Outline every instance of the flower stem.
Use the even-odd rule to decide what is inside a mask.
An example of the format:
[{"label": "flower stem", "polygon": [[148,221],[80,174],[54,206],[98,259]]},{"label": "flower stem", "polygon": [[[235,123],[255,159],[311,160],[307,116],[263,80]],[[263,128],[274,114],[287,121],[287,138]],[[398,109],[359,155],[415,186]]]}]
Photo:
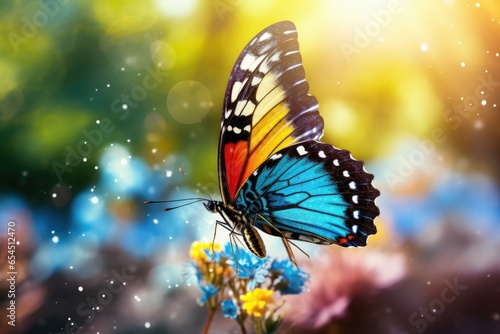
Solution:
[{"label": "flower stem", "polygon": [[207,321],[206,322],[203,332],[203,334],[208,334],[209,329],[215,313],[214,314],[214,310],[210,309],[210,310]]},{"label": "flower stem", "polygon": [[240,327],[242,334],[246,334],[246,330],[244,326],[244,323],[239,321],[238,322],[238,323]]}]

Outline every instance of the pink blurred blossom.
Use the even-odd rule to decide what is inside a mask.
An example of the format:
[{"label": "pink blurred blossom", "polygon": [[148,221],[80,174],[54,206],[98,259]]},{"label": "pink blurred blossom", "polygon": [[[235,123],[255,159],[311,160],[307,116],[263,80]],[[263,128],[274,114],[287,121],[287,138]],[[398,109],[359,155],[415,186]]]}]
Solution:
[{"label": "pink blurred blossom", "polygon": [[377,250],[371,249],[345,249],[325,251],[313,260],[304,264],[304,270],[311,275],[309,290],[299,295],[287,296],[285,306],[285,319],[300,327],[317,328],[324,326],[333,319],[344,316],[349,305],[354,296],[359,294],[372,295],[378,290],[388,287],[403,278],[406,272],[405,259],[404,254]]}]

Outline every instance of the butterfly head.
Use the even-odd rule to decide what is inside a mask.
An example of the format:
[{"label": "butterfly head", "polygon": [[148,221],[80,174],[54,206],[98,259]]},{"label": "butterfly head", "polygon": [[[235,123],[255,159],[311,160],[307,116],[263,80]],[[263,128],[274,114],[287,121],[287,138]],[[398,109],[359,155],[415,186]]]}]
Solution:
[{"label": "butterfly head", "polygon": [[219,205],[217,201],[210,200],[208,201],[203,203],[203,204],[207,210],[213,213],[216,213],[220,211],[219,209]]}]

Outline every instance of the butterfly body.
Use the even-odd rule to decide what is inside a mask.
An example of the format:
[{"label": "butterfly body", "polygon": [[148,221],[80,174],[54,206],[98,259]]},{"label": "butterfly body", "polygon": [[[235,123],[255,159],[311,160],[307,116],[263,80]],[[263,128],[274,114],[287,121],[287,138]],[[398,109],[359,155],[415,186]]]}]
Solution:
[{"label": "butterfly body", "polygon": [[257,256],[261,258],[266,257],[266,250],[262,239],[253,226],[253,224],[250,219],[249,215],[241,211],[239,211],[232,206],[219,201],[210,201],[205,203],[205,207],[211,212],[220,214],[224,218],[224,223],[228,226],[232,233],[235,233],[242,236],[243,239],[248,248]]},{"label": "butterfly body", "polygon": [[298,45],[296,29],[292,22],[283,21],[266,28],[251,40],[241,53],[233,68],[225,95],[218,152],[219,179],[222,201],[210,201],[204,204],[208,210],[220,214],[223,218],[223,223],[231,232],[241,236],[250,250],[260,258],[266,255],[265,247],[257,230],[282,238],[289,255],[294,258],[287,240],[297,240],[320,244],[337,244],[343,246],[364,246],[368,236],[377,232],[373,221],[379,212],[374,200],[381,193],[371,185],[374,176],[365,171],[363,163],[353,158],[350,153],[320,141],[323,134],[324,121],[319,112],[317,99],[308,93],[309,86],[306,80]]}]

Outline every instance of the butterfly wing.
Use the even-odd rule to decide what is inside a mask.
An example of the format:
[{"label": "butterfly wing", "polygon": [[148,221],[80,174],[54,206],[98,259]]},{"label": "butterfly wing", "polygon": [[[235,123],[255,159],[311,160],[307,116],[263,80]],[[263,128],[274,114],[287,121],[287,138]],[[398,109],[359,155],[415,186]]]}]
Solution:
[{"label": "butterfly wing", "polygon": [[237,209],[247,213],[255,222],[255,226],[272,235],[322,244],[330,244],[334,243],[344,246],[365,246],[368,235],[377,233],[373,220],[380,212],[375,203],[375,198],[381,194],[371,183],[373,176],[365,171],[363,163],[354,159],[348,151],[338,149],[328,144],[315,141],[306,141],[283,149],[274,154],[250,176],[241,189],[235,203]]},{"label": "butterfly wing", "polygon": [[296,28],[292,22],[284,21],[275,24],[260,32],[244,49],[237,60],[232,71],[226,91],[222,118],[218,157],[219,175],[219,182],[224,203],[234,203],[239,190],[248,177],[271,155],[288,146],[302,141],[319,139],[323,133],[323,118],[319,115],[317,99],[308,94],[309,86],[306,81],[298,44]]}]

